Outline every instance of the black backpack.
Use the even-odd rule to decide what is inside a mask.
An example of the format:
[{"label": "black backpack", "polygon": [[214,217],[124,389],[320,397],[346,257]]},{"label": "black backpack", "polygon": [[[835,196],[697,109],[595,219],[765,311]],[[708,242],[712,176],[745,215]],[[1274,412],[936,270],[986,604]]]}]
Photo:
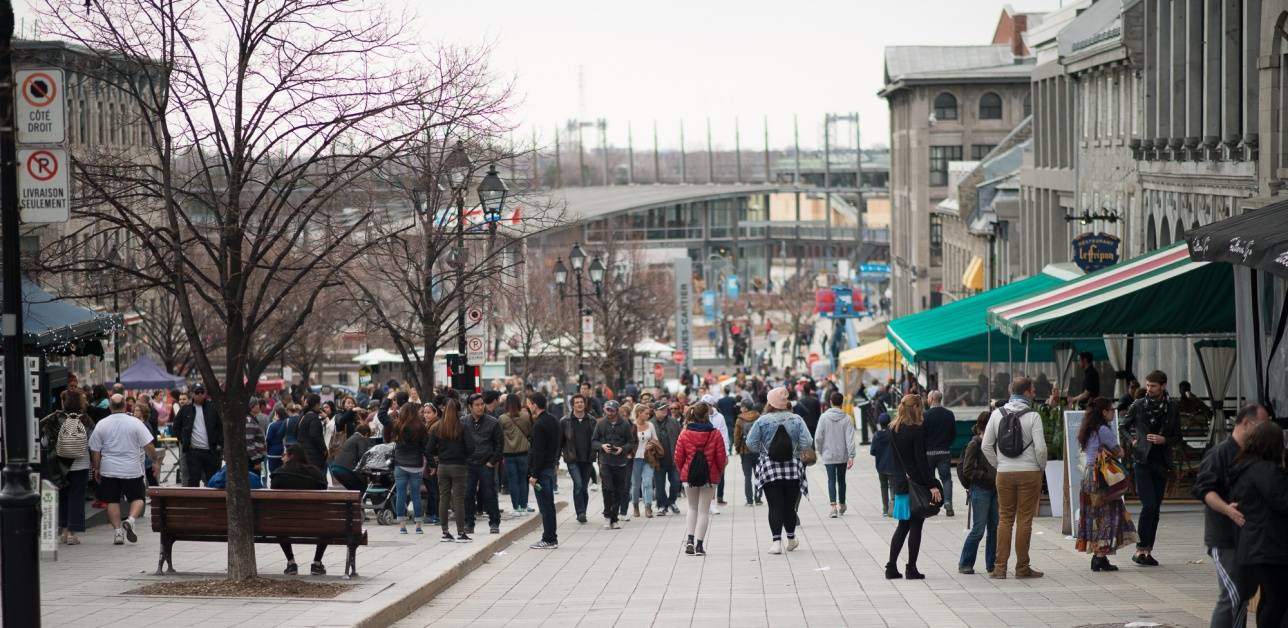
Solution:
[{"label": "black backpack", "polygon": [[687,482],[690,487],[703,487],[709,485],[709,466],[704,451],[699,448],[695,453],[689,465]]},{"label": "black backpack", "polygon": [[298,428],[301,417],[287,417],[286,424],[283,428],[283,442],[284,446],[296,445],[298,441]]},{"label": "black backpack", "polygon": [[784,425],[779,424],[766,450],[771,461],[782,463],[791,462],[794,452],[794,444]]},{"label": "black backpack", "polygon": [[1033,442],[1025,443],[1025,437],[1020,418],[1031,410],[1026,409],[1018,412],[1013,412],[1002,408],[997,431],[996,446],[999,453],[1009,458],[1018,458]]}]

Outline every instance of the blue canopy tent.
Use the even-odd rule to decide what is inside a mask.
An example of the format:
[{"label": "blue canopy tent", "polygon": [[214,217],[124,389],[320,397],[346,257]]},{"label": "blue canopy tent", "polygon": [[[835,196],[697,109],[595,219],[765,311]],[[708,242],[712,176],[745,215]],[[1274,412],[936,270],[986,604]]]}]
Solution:
[{"label": "blue canopy tent", "polygon": [[186,384],[185,378],[170,374],[148,357],[143,356],[121,374],[119,380],[126,389],[173,389],[180,388]]},{"label": "blue canopy tent", "polygon": [[103,355],[103,348],[100,340],[106,337],[122,324],[122,317],[118,314],[97,312],[58,298],[46,291],[29,278],[22,277],[22,304],[24,351],[27,355]]}]

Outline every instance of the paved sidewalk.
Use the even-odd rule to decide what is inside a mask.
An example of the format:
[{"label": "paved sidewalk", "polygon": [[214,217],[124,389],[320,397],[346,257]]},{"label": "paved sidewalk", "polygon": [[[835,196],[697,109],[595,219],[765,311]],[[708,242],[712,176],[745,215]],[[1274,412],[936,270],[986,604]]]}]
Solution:
[{"label": "paved sidewalk", "polygon": [[[955,573],[965,528],[964,507],[955,518],[937,517],[927,522],[919,566],[928,577],[926,581],[886,581],[882,575],[894,522],[880,516],[879,489],[866,448],[861,446],[859,462],[849,476],[849,514],[837,520],[827,519],[828,504],[824,469],[810,469],[811,498],[802,502],[801,548],[783,556],[767,555],[768,529],[764,507],[743,507],[741,468],[731,464],[725,494],[730,504],[714,521],[707,540],[709,554],[704,558],[684,556],[681,546],[686,530],[683,516],[632,520],[619,531],[604,531],[593,517],[590,525],[578,526],[567,509],[560,518],[560,548],[552,552],[525,549],[538,536],[533,533],[396,625],[401,626],[660,626],[935,626],[1074,626],[1149,621],[1172,626],[1204,627],[1216,596],[1215,578],[1202,549],[1202,512],[1198,507],[1165,507],[1156,555],[1163,566],[1149,569],[1132,564],[1126,552],[1114,559],[1123,570],[1112,574],[1090,572],[1088,556],[1073,552],[1073,541],[1061,535],[1059,519],[1040,519],[1033,540],[1033,565],[1047,573],[1045,579],[994,581],[985,575],[963,576]],[[593,512],[599,508],[600,493],[591,493]]]},{"label": "paved sidewalk", "polygon": [[[501,535],[488,534],[485,521],[472,544],[440,544],[437,526],[426,527],[424,536],[398,534],[398,526],[380,526],[373,520],[366,523],[370,544],[359,549],[357,557],[358,579],[343,580],[344,547],[329,547],[324,562],[330,575],[322,577],[303,575],[294,578],[353,584],[356,588],[332,600],[307,600],[244,598],[204,598],[125,595],[125,591],[156,582],[222,577],[226,564],[226,544],[220,543],[176,542],[172,559],[179,575],[153,576],[159,552],[159,540],[146,516],[138,522],[138,543],[112,546],[112,532],[109,526],[95,526],[82,535],[82,546],[59,546],[58,562],[41,562],[42,623],[46,626],[199,626],[206,628],[238,626],[332,626],[385,625],[420,605],[444,587],[499,552],[532,529],[539,529],[539,517],[534,514],[515,519],[503,518]],[[259,574],[280,579],[286,562],[278,545],[256,545]],[[303,574],[307,573],[314,548],[297,545],[295,551]]]}]

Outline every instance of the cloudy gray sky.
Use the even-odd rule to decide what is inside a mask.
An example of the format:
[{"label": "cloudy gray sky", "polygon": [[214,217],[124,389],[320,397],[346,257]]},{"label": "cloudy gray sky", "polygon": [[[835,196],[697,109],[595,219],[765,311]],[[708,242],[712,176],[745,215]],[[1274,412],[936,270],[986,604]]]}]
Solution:
[{"label": "cloudy gray sky", "polygon": [[[875,96],[882,83],[882,49],[889,45],[988,44],[1004,3],[992,0],[637,0],[628,3],[582,0],[384,0],[413,10],[425,40],[466,44],[492,43],[495,71],[515,78],[522,99],[515,116],[529,138],[534,130],[547,142],[557,124],[580,115],[608,119],[610,143],[624,146],[628,121],[633,127],[636,146],[647,146],[656,120],[663,147],[677,146],[680,120],[684,121],[687,146],[704,147],[706,119],[710,118],[715,145],[733,147],[735,116],[741,120],[744,147],[763,145],[763,120],[768,115],[771,146],[790,146],[793,114],[799,115],[802,145],[821,145],[823,113],[858,111],[865,145],[888,142],[888,116],[884,102]],[[1016,10],[1052,11],[1061,0],[1024,0],[1014,3]],[[839,130],[851,146],[853,130]],[[30,21],[31,11],[18,11]]]}]

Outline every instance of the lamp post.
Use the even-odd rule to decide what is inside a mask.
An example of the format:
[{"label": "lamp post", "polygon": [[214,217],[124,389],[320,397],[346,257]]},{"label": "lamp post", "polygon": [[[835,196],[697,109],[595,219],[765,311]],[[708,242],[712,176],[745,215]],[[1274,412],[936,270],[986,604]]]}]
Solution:
[{"label": "lamp post", "polygon": [[[568,271],[561,258],[557,259],[555,270],[555,281],[561,301],[573,297],[577,298],[578,327],[576,337],[577,347],[578,381],[579,385],[585,378],[585,374],[582,317],[589,315],[590,311],[585,307],[584,298],[592,296],[598,298],[601,294],[602,286],[604,279],[605,267],[598,256],[593,257],[588,269],[585,264],[586,256],[579,243],[574,245],[569,254],[569,260],[575,279],[575,285],[571,294],[567,289]],[[590,292],[584,291],[582,278],[584,269],[586,270],[594,290]]]},{"label": "lamp post", "polygon": [[28,430],[28,399],[24,391],[27,374],[24,362],[21,292],[19,213],[17,190],[15,92],[13,81],[12,48],[15,20],[11,0],[3,0],[0,4],[0,165],[0,266],[3,272],[2,305],[4,374],[3,390],[4,449],[3,485],[0,489],[0,586],[0,623],[9,626],[40,626],[40,604],[38,526],[40,498],[31,485],[29,449],[32,436]]},{"label": "lamp post", "polygon": [[458,353],[462,356],[467,355],[466,336],[466,309],[464,289],[465,244],[464,235],[465,213],[465,193],[473,166],[464,148],[463,142],[458,140],[445,159],[442,167],[446,174],[453,193],[453,199],[457,208],[456,227],[456,289],[458,293]]}]

